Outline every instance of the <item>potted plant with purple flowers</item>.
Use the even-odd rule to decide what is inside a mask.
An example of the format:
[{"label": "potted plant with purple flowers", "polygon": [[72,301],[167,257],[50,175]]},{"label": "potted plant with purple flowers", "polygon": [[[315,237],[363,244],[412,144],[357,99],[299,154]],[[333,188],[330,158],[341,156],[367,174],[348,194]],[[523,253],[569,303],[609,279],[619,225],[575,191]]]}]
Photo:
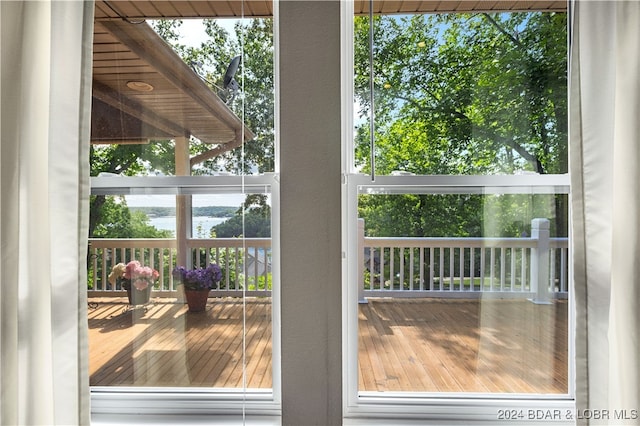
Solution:
[{"label": "potted plant with purple flowers", "polygon": [[178,280],[183,284],[184,292],[186,297],[190,312],[200,312],[205,310],[209,292],[222,279],[222,273],[219,266],[213,263],[204,268],[200,268],[188,270],[183,266],[175,267],[172,273],[174,279]]}]

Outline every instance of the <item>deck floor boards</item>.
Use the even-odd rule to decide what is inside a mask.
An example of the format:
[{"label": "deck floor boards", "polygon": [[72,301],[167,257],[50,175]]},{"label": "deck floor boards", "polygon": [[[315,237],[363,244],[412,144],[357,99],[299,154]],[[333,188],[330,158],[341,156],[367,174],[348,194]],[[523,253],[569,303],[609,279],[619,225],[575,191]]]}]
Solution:
[{"label": "deck floor boards", "polygon": [[[537,305],[524,300],[435,299],[370,299],[368,304],[359,304],[359,390],[364,391],[408,391],[431,392],[564,394],[568,392],[567,301],[557,301],[550,305]],[[155,299],[146,307],[127,308],[125,298],[94,298],[88,312],[90,352],[90,382],[92,386],[164,386],[254,388],[272,388],[272,327],[270,299],[210,299],[204,313],[187,313],[187,306],[170,299]]]}]

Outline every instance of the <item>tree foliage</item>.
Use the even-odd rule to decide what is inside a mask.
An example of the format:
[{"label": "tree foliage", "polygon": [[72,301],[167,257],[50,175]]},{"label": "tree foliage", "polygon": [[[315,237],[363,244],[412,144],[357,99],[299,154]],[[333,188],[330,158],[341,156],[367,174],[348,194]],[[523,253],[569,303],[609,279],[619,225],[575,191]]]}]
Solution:
[{"label": "tree foliage", "polygon": [[[203,20],[203,26],[208,37],[197,47],[184,47],[171,39],[167,39],[187,64],[192,64],[214,92],[226,99],[222,89],[224,75],[232,59],[237,56],[241,56],[241,62],[235,77],[240,87],[239,93],[233,100],[229,100],[228,105],[243,122],[256,136],[241,147],[225,152],[217,158],[209,160],[194,168],[193,174],[209,174],[214,171],[228,171],[238,174],[251,174],[257,172],[270,172],[274,170],[274,125],[273,24],[271,19],[253,19],[246,21],[237,21],[234,25],[234,35],[229,34],[216,20]],[[191,147],[193,155],[206,151],[212,147],[193,139]]]},{"label": "tree foliage", "polygon": [[266,195],[260,194],[249,194],[242,205],[236,212],[235,216],[213,227],[213,231],[217,237],[224,238],[244,237],[247,238],[264,238],[271,237],[271,209],[267,201]]},{"label": "tree foliage", "polygon": [[[567,173],[567,64],[566,13],[462,14],[391,16],[374,17],[374,79],[376,162],[376,174],[390,174],[397,170],[422,175],[453,175],[535,173]],[[559,196],[549,204],[548,198],[531,196],[429,195],[416,194],[403,196],[364,196],[360,198],[360,212],[371,235],[462,236],[486,236],[489,228],[494,236],[519,236],[518,228],[525,228],[532,215],[538,214],[557,219],[553,227],[558,233],[566,235],[566,197]],[[369,88],[369,21],[367,17],[355,17],[355,94],[357,104],[362,106],[356,134],[356,159],[358,169],[370,173],[370,128],[368,120],[371,106]],[[484,209],[492,210],[499,219],[487,227]]]},{"label": "tree foliage", "polygon": [[[132,211],[127,208],[124,197],[118,196],[101,197],[103,201],[100,206],[100,215],[102,219],[94,228],[91,237],[98,238],[173,238],[172,232],[167,230],[159,230],[149,223],[149,219],[148,215],[141,211]],[[98,197],[92,196],[92,201]]]},{"label": "tree foliage", "polygon": [[[495,15],[477,14],[416,15],[401,17],[376,17],[374,50],[376,155],[378,173],[388,174],[395,169],[420,174],[490,174],[529,171],[540,173],[566,173],[567,128],[566,13],[516,13]],[[363,107],[360,115],[367,116],[370,108],[368,40],[369,20],[358,16],[355,22],[355,77],[356,99]],[[369,124],[363,121],[358,129],[356,154],[361,168],[368,172],[369,146]]]},{"label": "tree foliage", "polygon": [[[567,173],[567,50],[565,13],[537,13],[376,16],[374,32],[376,174],[387,174],[399,170],[421,175],[462,174]],[[193,174],[210,174],[218,170],[244,174],[274,170],[274,130],[273,23],[271,19],[238,20],[231,34],[215,20],[203,21],[208,38],[195,48],[180,44],[181,21],[157,21],[153,27],[218,94],[224,73],[233,56],[243,55],[236,78],[241,86],[240,94],[228,105],[257,136],[254,140],[194,167]],[[446,194],[362,195],[358,206],[370,235],[461,236],[518,236],[525,232],[532,217],[550,217],[554,235],[566,235],[567,196]],[[142,146],[112,146],[92,149],[92,176],[102,171],[125,175],[174,174],[172,141],[165,141]],[[369,72],[368,17],[355,17],[355,103],[361,107],[357,121],[355,157],[358,170],[369,173]],[[214,229],[218,236],[269,236],[269,206],[249,197],[234,217]],[[189,144],[193,156],[212,147],[194,139]],[[92,216],[93,227],[105,221]]]}]

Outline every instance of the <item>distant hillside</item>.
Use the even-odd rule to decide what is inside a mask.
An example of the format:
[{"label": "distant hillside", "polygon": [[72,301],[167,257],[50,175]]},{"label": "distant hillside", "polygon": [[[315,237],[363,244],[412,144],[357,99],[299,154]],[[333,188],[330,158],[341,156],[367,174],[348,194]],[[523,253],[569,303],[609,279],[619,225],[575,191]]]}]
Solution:
[{"label": "distant hillside", "polygon": [[[204,207],[193,207],[193,216],[212,217],[219,217],[224,218],[233,216],[239,207],[227,206],[206,206]],[[175,207],[130,207],[130,211],[139,211],[144,212],[147,216],[152,217],[175,216],[176,212]]]}]

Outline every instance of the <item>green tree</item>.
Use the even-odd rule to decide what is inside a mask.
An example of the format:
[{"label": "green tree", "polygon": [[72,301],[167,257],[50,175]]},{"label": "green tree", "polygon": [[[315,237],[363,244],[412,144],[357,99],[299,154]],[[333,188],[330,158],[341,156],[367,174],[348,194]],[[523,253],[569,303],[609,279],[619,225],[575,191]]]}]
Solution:
[{"label": "green tree", "polygon": [[267,197],[262,194],[249,194],[242,205],[233,217],[213,227],[216,236],[222,238],[244,237],[249,238],[262,238],[271,237],[271,209],[267,202]]},{"label": "green tree", "polygon": [[[177,43],[177,38],[173,37],[174,32],[179,31],[179,25],[174,23],[174,31],[166,31],[166,22],[159,32],[172,46],[187,64],[196,64],[195,69],[204,79],[212,90],[224,98],[226,96],[221,90],[224,75],[231,60],[237,56],[241,56],[241,62],[235,77],[240,86],[240,91],[233,100],[229,100],[228,105],[234,112],[256,136],[242,146],[223,153],[218,157],[208,160],[194,168],[193,174],[209,174],[213,171],[229,171],[240,174],[251,174],[257,172],[270,172],[274,170],[274,96],[275,92],[273,73],[273,19],[252,19],[239,21],[234,24],[234,35],[229,34],[216,20],[204,20],[203,24],[207,39],[198,47],[186,47]],[[195,140],[191,142],[191,152],[193,155],[207,151],[211,147]]]},{"label": "green tree", "polygon": [[[155,174],[159,172],[169,174],[173,173],[173,144],[170,140],[142,145],[92,145],[90,149],[90,169],[91,176],[97,176],[103,173],[132,176],[132,175]],[[129,213],[125,202],[113,202],[116,198],[99,195],[90,197],[89,237],[132,238],[134,236],[120,236],[120,234],[105,234],[106,230],[115,230],[119,227],[129,227],[131,223],[124,223],[116,224],[110,221],[116,220],[125,221],[137,217],[141,220],[148,220],[146,214],[140,212],[132,217]],[[153,237],[157,234],[152,226],[148,225],[150,233],[136,236],[137,237]],[[155,161],[144,161],[151,158]]]},{"label": "green tree", "polygon": [[[374,35],[376,174],[387,174],[397,170],[420,174],[509,174],[521,172],[567,173],[567,126],[566,13],[515,13],[511,14],[464,14],[396,16],[375,17]],[[371,226],[370,232],[382,232],[381,226],[385,221],[375,212],[388,212],[388,232],[400,228],[406,230],[401,235],[472,235],[483,231],[482,197],[465,195],[409,195],[388,197],[360,197],[360,213]],[[369,124],[366,119],[370,109],[368,17],[355,17],[355,99],[362,107],[356,139],[356,165],[364,172],[370,172]],[[566,196],[555,198],[555,214],[559,235],[566,235]],[[500,233],[510,234],[511,213],[500,210],[505,224]],[[515,203],[510,208],[520,209],[522,217],[526,216],[527,203]]]},{"label": "green tree", "polygon": [[[91,237],[100,238],[169,238],[173,237],[172,232],[167,230],[159,230],[149,223],[149,218],[143,211],[130,211],[123,196],[100,196],[104,200],[101,204],[99,214],[102,219],[93,230]],[[98,196],[92,196],[92,202]]]}]

